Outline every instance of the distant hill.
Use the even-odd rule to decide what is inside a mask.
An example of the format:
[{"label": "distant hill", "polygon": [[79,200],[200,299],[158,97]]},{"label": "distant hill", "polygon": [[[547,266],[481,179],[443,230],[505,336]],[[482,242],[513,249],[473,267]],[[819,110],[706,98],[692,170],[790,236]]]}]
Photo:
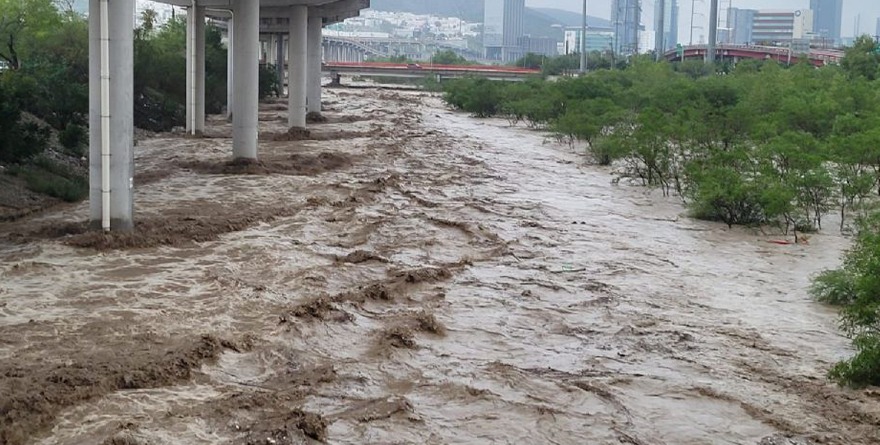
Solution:
[{"label": "distant hill", "polygon": [[[371,0],[371,8],[378,10],[387,11],[408,12],[418,14],[432,14],[441,16],[458,17],[471,22],[482,22],[484,10],[483,2],[478,0],[453,0],[435,1],[413,0]],[[536,37],[552,37],[561,41],[565,32],[556,25],[571,26],[579,26],[581,22],[581,16],[576,13],[550,8],[526,8],[526,13],[524,19],[524,33]],[[593,26],[610,26],[610,21],[595,17],[588,17],[588,25]]]},{"label": "distant hill", "polygon": [[416,14],[433,14],[441,16],[458,17],[471,22],[482,22],[484,5],[482,1],[467,0],[451,0],[435,1],[413,0],[371,0],[371,8],[383,11],[408,12]]},{"label": "distant hill", "polygon": [[[549,8],[528,8],[553,19],[557,23],[567,26],[581,26],[582,22],[582,14],[565,10]],[[587,21],[589,27],[610,27],[611,25],[610,20],[592,16],[588,16]]]}]

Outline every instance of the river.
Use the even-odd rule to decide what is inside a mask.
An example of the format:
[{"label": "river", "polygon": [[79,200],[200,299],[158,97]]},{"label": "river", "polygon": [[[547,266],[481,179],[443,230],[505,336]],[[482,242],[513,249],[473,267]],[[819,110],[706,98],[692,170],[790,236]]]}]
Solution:
[{"label": "river", "polygon": [[837,266],[848,241],[830,228],[801,245],[773,245],[774,235],[689,219],[680,201],[641,187],[615,184],[610,170],[588,165],[576,151],[536,131],[495,120],[479,120],[447,109],[438,97],[422,93],[365,89],[328,91],[329,122],[315,125],[310,140],[285,141],[283,105],[263,107],[262,164],[237,170],[222,163],[230,155],[229,124],[215,118],[205,140],[159,135],[140,141],[136,152],[140,178],[136,198],[143,235],[108,240],[75,230],[52,230],[86,216],[86,205],[65,207],[0,228],[0,381],[0,390],[12,392],[15,410],[0,418],[0,443],[79,444],[286,444],[320,440],[336,444],[390,443],[693,444],[880,444],[880,403],[873,391],[840,389],[824,377],[833,362],[852,354],[833,310],[812,301],[806,292],[811,275]]}]

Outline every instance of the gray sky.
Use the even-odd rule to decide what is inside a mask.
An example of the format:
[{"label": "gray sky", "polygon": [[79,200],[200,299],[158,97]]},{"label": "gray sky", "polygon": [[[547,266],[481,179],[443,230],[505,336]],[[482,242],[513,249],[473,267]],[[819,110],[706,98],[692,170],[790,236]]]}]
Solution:
[{"label": "gray sky", "polygon": [[[874,35],[876,28],[876,22],[880,14],[880,0],[843,0],[842,34],[845,38],[854,34],[856,16],[861,14],[860,33]],[[732,2],[733,7],[755,9],[796,9],[809,7],[809,0],[719,0],[723,10],[729,2]],[[563,9],[580,12],[582,7],[582,0],[526,0],[527,6],[536,7],[547,7]],[[679,37],[686,43],[689,38],[692,0],[679,0],[680,22]],[[588,0],[588,11],[590,15],[606,18],[610,18],[611,0]],[[642,0],[643,6],[643,22],[647,30],[653,30],[653,16],[655,0]],[[696,11],[705,15],[695,17],[695,27],[698,23],[706,27],[708,19],[709,0],[696,0]],[[698,35],[707,31],[694,30],[694,39],[698,40]]]}]

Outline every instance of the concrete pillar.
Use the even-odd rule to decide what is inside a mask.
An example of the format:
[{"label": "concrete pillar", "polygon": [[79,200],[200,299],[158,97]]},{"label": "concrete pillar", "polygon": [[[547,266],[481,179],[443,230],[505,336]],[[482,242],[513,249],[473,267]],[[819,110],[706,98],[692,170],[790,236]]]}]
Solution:
[{"label": "concrete pillar", "polygon": [[259,99],[258,95],[260,46],[259,39],[259,2],[251,0],[235,0],[233,4],[235,17],[233,50],[234,54],[234,102],[233,135],[233,155],[235,159],[257,159],[258,127],[258,113]]},{"label": "concrete pillar", "polygon": [[307,103],[307,73],[308,7],[303,5],[291,6],[289,42],[288,73],[289,107],[288,125],[292,128],[305,128],[306,124]]},{"label": "concrete pillar", "polygon": [[284,81],[285,64],[284,49],[284,42],[283,35],[279,34],[274,35],[275,39],[275,46],[273,49],[275,52],[275,58],[276,72],[277,78],[283,89]]},{"label": "concrete pillar", "polygon": [[321,112],[321,102],[322,92],[321,88],[322,60],[322,36],[323,18],[319,16],[310,16],[308,24],[308,52],[307,57],[308,59],[307,112]]},{"label": "concrete pillar", "polygon": [[[134,168],[133,145],[133,33],[132,18],[134,14],[134,0],[113,0],[108,3],[110,96],[109,101],[110,143],[110,221],[112,231],[129,231],[133,229],[133,184]],[[90,226],[100,229],[102,225],[103,210],[102,201],[102,161],[101,58],[101,18],[99,0],[89,0],[89,120]]]},{"label": "concrete pillar", "polygon": [[231,120],[233,116],[234,94],[234,53],[233,49],[234,33],[234,18],[229,18],[228,25],[227,58],[227,119]]},{"label": "concrete pillar", "polygon": [[187,18],[187,39],[186,46],[187,70],[186,125],[187,135],[200,135],[204,133],[205,123],[205,7],[188,7]]}]

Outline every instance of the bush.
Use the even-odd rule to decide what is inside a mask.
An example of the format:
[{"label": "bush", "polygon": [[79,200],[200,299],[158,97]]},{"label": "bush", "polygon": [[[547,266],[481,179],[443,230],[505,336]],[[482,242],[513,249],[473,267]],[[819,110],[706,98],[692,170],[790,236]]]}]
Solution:
[{"label": "bush", "polygon": [[0,136],[0,162],[9,163],[21,163],[41,153],[48,147],[49,130],[35,123],[21,123],[21,112],[18,101],[4,90],[0,84]]},{"label": "bush", "polygon": [[87,178],[79,175],[71,169],[63,165],[43,157],[37,157],[31,165],[9,169],[10,173],[23,179],[30,190],[61,199],[67,202],[77,202],[86,198],[89,193],[89,184]]},{"label": "bush", "polygon": [[263,100],[269,97],[280,97],[283,93],[282,88],[282,84],[279,78],[275,65],[261,65],[259,71],[259,99]]},{"label": "bush", "polygon": [[870,385],[880,385],[880,337],[876,334],[865,334],[857,337],[853,340],[853,344],[856,348],[858,352],[853,358],[838,363],[833,367],[828,376],[840,384],[858,387]]},{"label": "bush", "polygon": [[70,122],[64,129],[58,133],[59,143],[72,154],[77,156],[81,156],[85,154],[83,149],[87,141],[88,133],[84,127]]},{"label": "bush", "polygon": [[447,84],[445,97],[447,102],[454,107],[474,114],[475,116],[484,118],[494,116],[498,113],[502,103],[501,88],[497,83],[484,78],[466,78],[452,81]]},{"label": "bush", "polygon": [[845,333],[853,339],[856,355],[851,359],[837,364],[830,372],[830,377],[842,384],[854,386],[875,385],[880,384],[880,214],[876,214],[860,223],[861,230],[853,247],[845,255],[843,268],[824,272],[814,279],[810,293],[820,301],[841,306],[841,325]]}]

